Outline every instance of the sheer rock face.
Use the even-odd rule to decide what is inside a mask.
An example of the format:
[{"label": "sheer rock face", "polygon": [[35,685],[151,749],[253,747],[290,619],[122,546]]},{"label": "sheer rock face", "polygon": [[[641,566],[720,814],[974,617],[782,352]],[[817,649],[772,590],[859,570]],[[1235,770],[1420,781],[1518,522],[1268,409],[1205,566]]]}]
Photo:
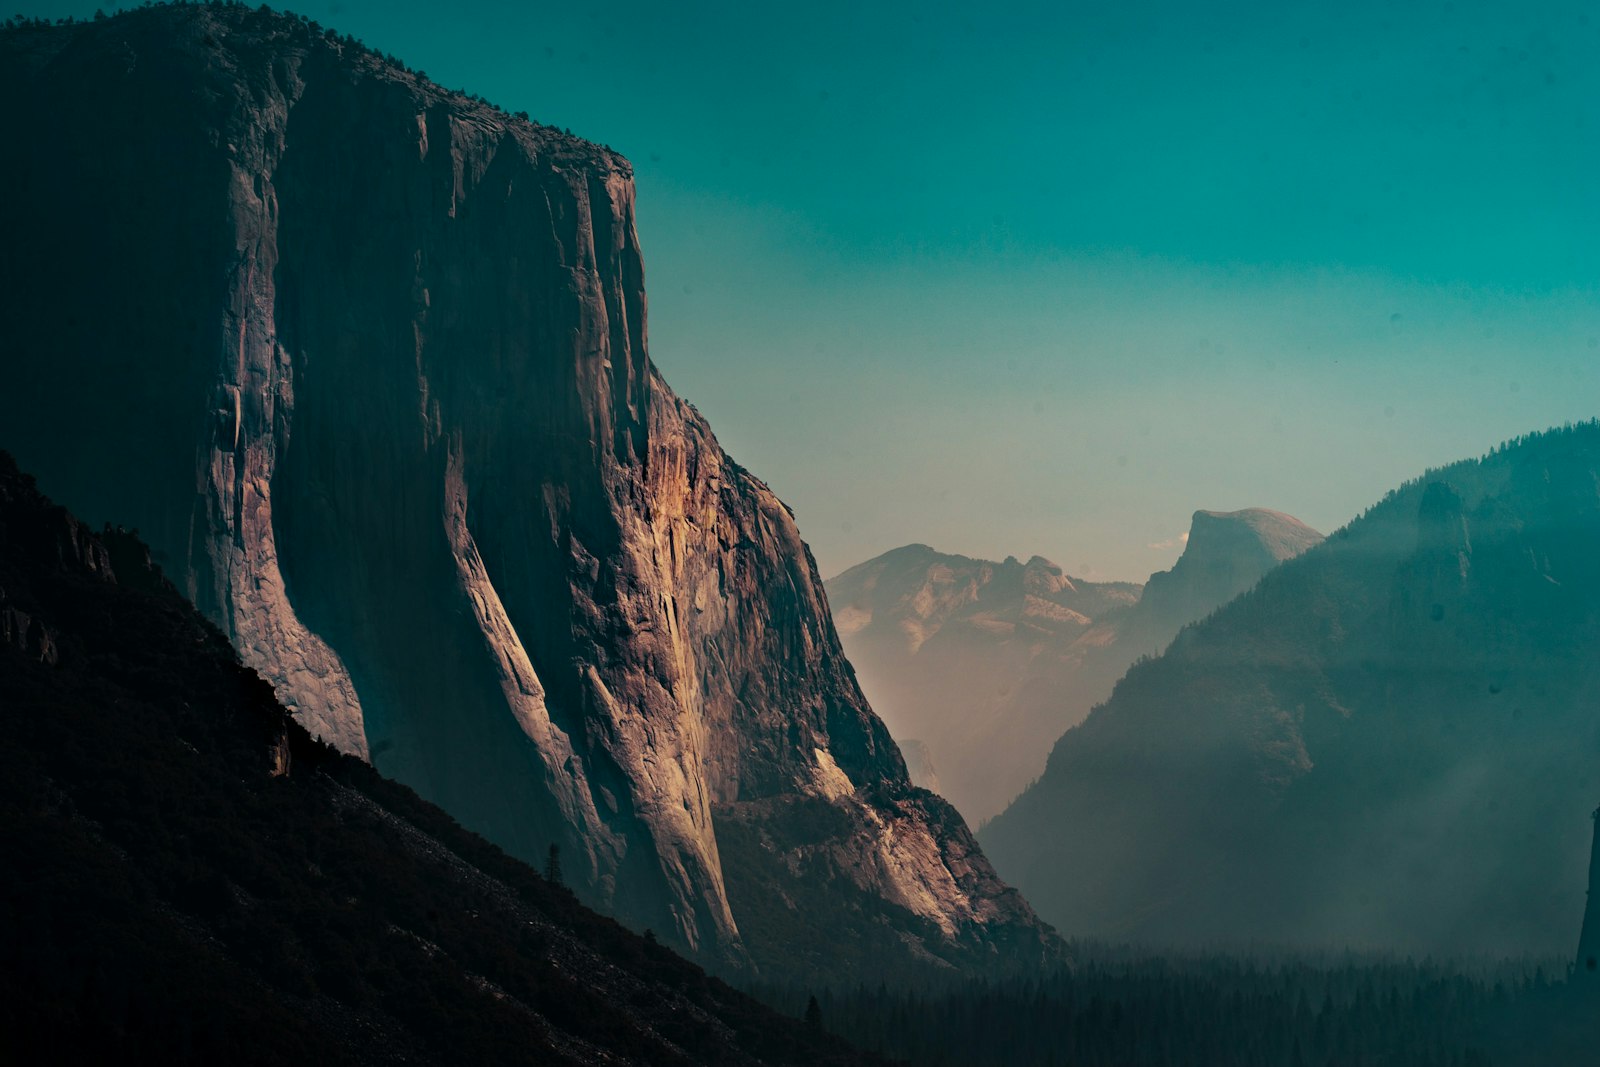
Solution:
[{"label": "sheer rock face", "polygon": [[[151,10],[79,27],[17,32],[4,37],[0,80],[19,160],[0,180],[5,230],[17,239],[0,270],[8,307],[0,328],[0,426],[43,486],[81,513],[135,522],[164,564],[313,732],[373,762],[516,854],[537,858],[555,841],[579,894],[714,959],[783,962],[785,937],[802,938],[802,915],[758,944],[744,936],[725,881],[716,828],[729,820],[772,838],[742,862],[773,892],[844,871],[869,902],[863,923],[931,922],[938,958],[1008,962],[1054,953],[1056,940],[994,876],[957,815],[911,788],[895,744],[869,709],[838,646],[811,558],[785,505],[722,452],[703,419],[664,385],[646,356],[645,301],[629,165],[613,153],[477,104],[277,15]],[[771,811],[818,798],[839,816],[826,872],[796,857]]]}]

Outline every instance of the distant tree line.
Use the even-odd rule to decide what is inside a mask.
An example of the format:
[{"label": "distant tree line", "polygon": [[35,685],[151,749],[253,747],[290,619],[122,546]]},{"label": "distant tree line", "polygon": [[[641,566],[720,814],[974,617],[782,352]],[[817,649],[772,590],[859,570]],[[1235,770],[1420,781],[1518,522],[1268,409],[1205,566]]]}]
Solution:
[{"label": "distant tree line", "polygon": [[1508,965],[1476,972],[1430,963],[1349,960],[1253,962],[1230,956],[1191,956],[1174,960],[1115,954],[1087,960],[1048,976],[957,982],[938,988],[862,987],[847,991],[755,986],[755,995],[866,1050],[927,1067],[978,1067],[1022,1064],[1060,1067],[1184,1067],[1225,1064],[1235,1067],[1486,1067],[1504,1060],[1490,1055],[1490,1020],[1513,1018],[1521,1006],[1559,995],[1564,986],[1547,978],[1544,969]]},{"label": "distant tree line", "polygon": [[[1412,479],[1385,494],[1382,500],[1364,510],[1359,518],[1365,518],[1416,488],[1445,476],[1471,468],[1485,460],[1507,453],[1527,445],[1600,432],[1600,418],[1576,421],[1568,421],[1559,426],[1515,436],[1500,443],[1480,459],[1460,461],[1442,467],[1428,468],[1420,477]],[[1347,537],[1349,524],[1334,532],[1330,537]]]}]

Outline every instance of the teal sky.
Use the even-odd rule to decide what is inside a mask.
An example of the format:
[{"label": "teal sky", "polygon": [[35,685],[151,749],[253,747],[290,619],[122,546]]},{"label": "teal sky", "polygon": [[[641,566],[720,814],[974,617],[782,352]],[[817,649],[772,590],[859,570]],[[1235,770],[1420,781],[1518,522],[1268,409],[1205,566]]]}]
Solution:
[{"label": "teal sky", "polygon": [[[1422,468],[1480,453],[1513,434],[1600,414],[1600,9],[1581,3],[1063,4],[515,4],[477,0],[301,0],[297,9],[457,86],[619,149],[635,163],[650,304],[651,352],[673,386],[707,414],[725,446],[793,506],[826,575],[909,540],[971,555],[1044,554],[1084,577],[1140,578],[1171,563],[1192,510],[1271,506],[1330,530]],[[96,4],[18,2],[26,14],[90,14]]]}]

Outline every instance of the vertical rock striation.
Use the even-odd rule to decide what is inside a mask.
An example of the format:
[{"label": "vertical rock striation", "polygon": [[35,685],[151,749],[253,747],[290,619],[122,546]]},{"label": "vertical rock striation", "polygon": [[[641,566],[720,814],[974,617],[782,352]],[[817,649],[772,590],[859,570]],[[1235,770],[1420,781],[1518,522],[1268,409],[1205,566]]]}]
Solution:
[{"label": "vertical rock striation", "polygon": [[[722,452],[705,421],[663,383],[646,356],[645,301],[630,166],[616,154],[446,91],[330,33],[266,12],[193,8],[150,9],[83,26],[9,32],[0,44],[0,89],[15,161],[0,178],[0,223],[14,243],[0,267],[0,427],[46,488],[81,513],[135,522],[169,571],[313,732],[371,761],[519,856],[535,859],[556,841],[580,895],[715,960],[785,966],[809,922],[851,931],[863,971],[922,963],[1005,965],[1049,956],[1057,942],[992,871],[954,811],[911,786],[896,748],[862,697],[835,638],[814,564],[785,505]],[[732,890],[720,836],[740,842],[739,890]],[[826,807],[825,829],[794,812]]]}]

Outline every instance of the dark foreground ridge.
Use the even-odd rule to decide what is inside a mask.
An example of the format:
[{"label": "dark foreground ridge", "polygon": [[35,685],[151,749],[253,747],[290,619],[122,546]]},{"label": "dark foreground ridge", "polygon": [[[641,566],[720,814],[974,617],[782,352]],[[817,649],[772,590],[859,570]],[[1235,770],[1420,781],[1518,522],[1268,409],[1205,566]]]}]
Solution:
[{"label": "dark foreground ridge", "polygon": [[573,897],[361,762],[312,740],[213,628],[166,583],[135,536],[110,530],[98,536],[38,493],[7,454],[0,451],[0,856],[0,1061],[11,1063],[510,1063],[841,1064],[872,1062],[826,1034],[765,1008],[657,944],[587,910]]}]

